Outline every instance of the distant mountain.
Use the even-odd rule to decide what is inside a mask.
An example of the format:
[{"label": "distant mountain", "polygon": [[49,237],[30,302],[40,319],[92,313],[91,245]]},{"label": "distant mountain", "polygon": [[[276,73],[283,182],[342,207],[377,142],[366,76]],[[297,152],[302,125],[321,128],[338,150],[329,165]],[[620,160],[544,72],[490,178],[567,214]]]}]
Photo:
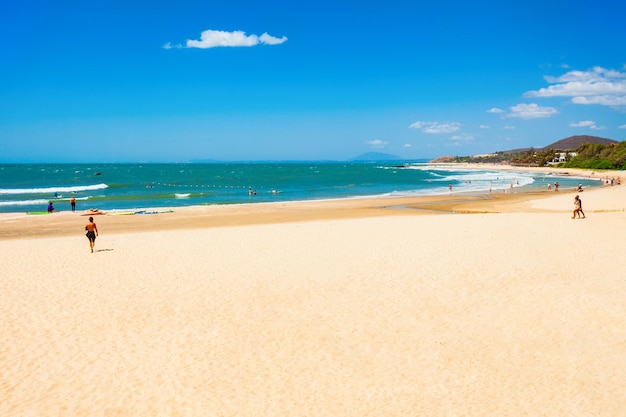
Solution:
[{"label": "distant mountain", "polygon": [[552,150],[569,151],[574,150],[586,143],[599,144],[607,145],[608,144],[616,144],[620,142],[610,139],[586,135],[575,135],[555,142],[542,148],[522,148],[506,150],[500,152],[506,155],[509,154],[517,154],[532,151],[530,150],[539,151]]},{"label": "distant mountain", "polygon": [[547,150],[549,149],[566,151],[570,150],[574,150],[586,143],[599,144],[606,145],[619,143],[620,142],[610,139],[593,136],[585,135],[577,135],[562,139],[544,147],[543,150]]},{"label": "distant mountain", "polygon": [[352,159],[352,161],[390,161],[405,160],[399,156],[385,153],[375,152],[369,152],[358,156]]}]

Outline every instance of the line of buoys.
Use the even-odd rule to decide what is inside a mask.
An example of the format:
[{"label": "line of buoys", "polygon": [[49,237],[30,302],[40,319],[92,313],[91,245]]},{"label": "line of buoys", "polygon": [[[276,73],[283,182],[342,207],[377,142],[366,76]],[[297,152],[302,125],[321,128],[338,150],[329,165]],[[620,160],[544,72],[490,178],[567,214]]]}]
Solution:
[{"label": "line of buoys", "polygon": [[205,184],[199,185],[177,184],[165,183],[152,183],[146,185],[150,187],[157,186],[175,187],[184,188],[218,188],[247,189],[251,186],[231,185],[207,185]]}]

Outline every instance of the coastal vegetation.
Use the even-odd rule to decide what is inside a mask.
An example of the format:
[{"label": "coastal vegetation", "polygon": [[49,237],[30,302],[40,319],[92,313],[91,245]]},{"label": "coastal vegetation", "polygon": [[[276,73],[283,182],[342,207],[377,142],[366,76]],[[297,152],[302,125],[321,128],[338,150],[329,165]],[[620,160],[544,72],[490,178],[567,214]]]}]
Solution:
[{"label": "coastal vegetation", "polygon": [[478,163],[507,164],[515,166],[541,167],[549,165],[556,167],[601,170],[626,170],[626,141],[619,142],[609,139],[587,136],[573,136],[553,143],[543,148],[530,148],[496,152],[490,154],[467,156],[446,156],[438,158],[430,162],[441,163]]},{"label": "coastal vegetation", "polygon": [[605,145],[588,143],[584,144],[575,151],[577,155],[573,157],[568,161],[558,166],[569,168],[579,168],[599,170],[626,170],[626,140],[615,144]]}]

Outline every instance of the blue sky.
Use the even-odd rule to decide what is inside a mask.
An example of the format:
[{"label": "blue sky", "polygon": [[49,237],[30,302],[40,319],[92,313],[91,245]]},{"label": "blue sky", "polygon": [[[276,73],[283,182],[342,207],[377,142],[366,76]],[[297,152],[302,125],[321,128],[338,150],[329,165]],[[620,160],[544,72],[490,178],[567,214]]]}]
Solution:
[{"label": "blue sky", "polygon": [[217,160],[346,160],[366,152],[384,152],[408,158],[429,158],[444,155],[469,155],[530,146],[539,147],[569,136],[584,134],[626,140],[626,2],[599,3],[585,0],[504,2],[498,1],[320,1],[303,3],[291,1],[57,1],[1,2],[0,15],[0,162],[105,162]]}]

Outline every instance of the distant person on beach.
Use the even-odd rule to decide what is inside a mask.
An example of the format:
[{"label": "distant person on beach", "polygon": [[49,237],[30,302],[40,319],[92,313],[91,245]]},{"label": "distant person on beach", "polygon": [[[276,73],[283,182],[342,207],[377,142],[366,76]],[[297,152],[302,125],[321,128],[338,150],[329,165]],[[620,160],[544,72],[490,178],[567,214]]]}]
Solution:
[{"label": "distant person on beach", "polygon": [[555,182],[554,187],[554,191],[557,192],[558,192],[559,187],[559,183],[557,182]]},{"label": "distant person on beach", "polygon": [[449,185],[449,189],[451,193],[452,192],[453,186],[451,182]]},{"label": "distant person on beach", "polygon": [[72,212],[75,212],[76,202],[76,200],[74,196],[72,196],[70,200],[71,208]]},{"label": "distant person on beach", "polygon": [[85,230],[87,231],[86,235],[89,241],[90,245],[91,253],[93,253],[96,238],[98,235],[98,230],[96,225],[93,221],[93,217],[89,217],[89,221],[90,222],[85,225]]},{"label": "distant person on beach", "polygon": [[49,204],[47,208],[48,213],[52,214],[54,210],[54,207],[52,202],[49,202]]},{"label": "distant person on beach", "polygon": [[577,194],[574,198],[574,202],[575,210],[574,208],[572,219],[575,219],[577,214],[579,219],[581,218],[581,212],[583,220],[585,217],[585,215],[582,209],[582,201],[578,195]]}]

